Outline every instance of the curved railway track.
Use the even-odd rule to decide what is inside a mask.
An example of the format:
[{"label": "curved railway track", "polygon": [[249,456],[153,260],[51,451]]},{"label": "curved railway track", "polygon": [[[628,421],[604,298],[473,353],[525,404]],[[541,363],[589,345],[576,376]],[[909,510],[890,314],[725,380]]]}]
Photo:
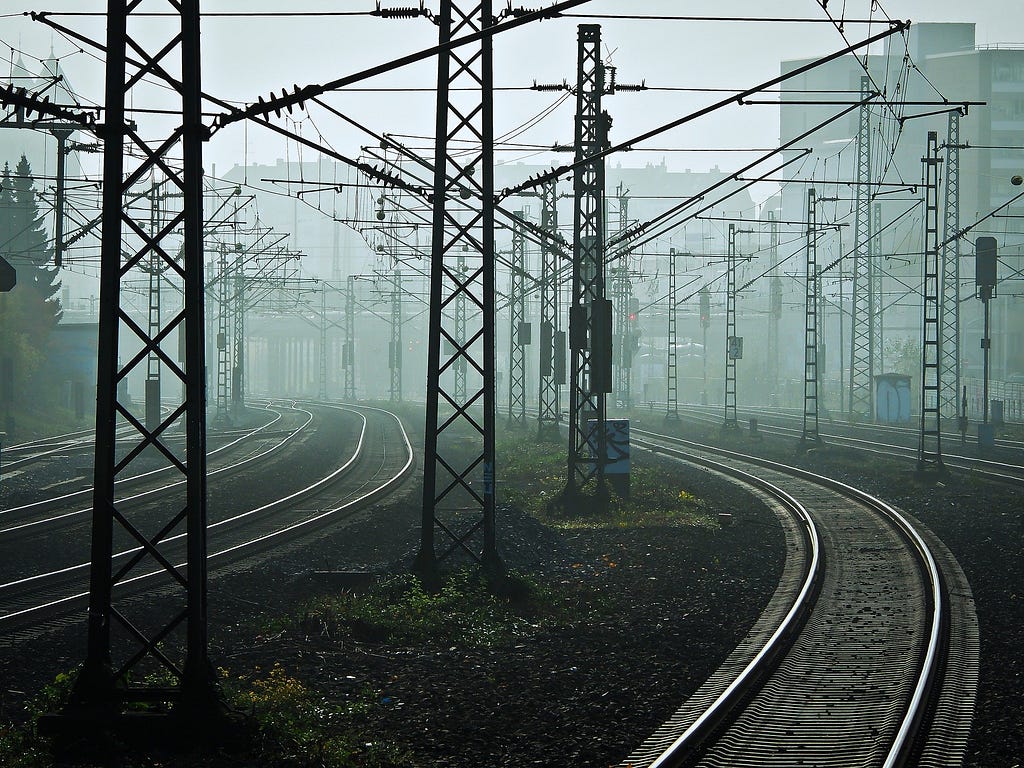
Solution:
[{"label": "curved railway track", "polygon": [[[208,451],[208,476],[232,475],[255,463],[265,461],[300,437],[313,421],[313,414],[308,411],[288,406],[267,406],[271,419],[253,429],[243,430],[221,439],[219,446]],[[19,537],[49,534],[67,526],[81,525],[91,512],[92,488],[82,474],[70,480],[48,484],[34,483],[32,491],[51,491],[71,483],[81,486],[75,490],[12,505],[0,511],[0,543]],[[180,473],[167,465],[120,478],[115,483],[122,503],[134,506],[154,501],[173,489],[184,485]],[[5,571],[0,563],[0,578]]]},{"label": "curved railway track", "polygon": [[839,766],[960,765],[972,716],[978,665],[977,623],[965,578],[946,548],[894,508],[852,487],[796,468],[635,429],[634,445],[726,475],[753,487],[772,504],[785,528],[789,552],[786,571],[766,611],[743,643],[689,701],[620,765],[625,766]]},{"label": "curved railway track", "polygon": [[[829,424],[823,421],[819,427],[819,436],[829,445],[851,448],[875,455],[916,462],[918,433],[904,428],[892,427]],[[967,454],[960,444],[958,435],[944,434],[944,463],[947,468],[974,472],[989,479],[1024,485],[1024,444],[1013,441],[998,441],[999,455],[1004,460],[994,457],[980,457]],[[803,427],[791,427],[775,422],[781,418],[775,411],[746,413],[744,417],[758,418],[758,432],[770,436],[800,440]],[[721,426],[721,413],[707,410],[707,408],[679,408],[682,418],[712,427]]]},{"label": "curved railway track", "polygon": [[[347,451],[328,461],[329,471],[268,501],[264,470],[250,458],[242,476],[232,480],[253,492],[234,506],[223,506],[211,511],[211,521],[207,529],[210,570],[274,548],[290,546],[337,519],[396,489],[415,466],[411,445],[399,419],[387,411],[365,407],[318,404],[314,407],[335,419],[327,428],[326,444],[338,445],[337,419],[356,420]],[[6,630],[7,642],[16,638],[12,630],[29,627],[83,607],[87,598],[88,563],[80,556],[66,559],[54,567],[53,561],[32,555],[32,562],[46,562],[49,568],[29,568],[29,573],[16,578],[0,578],[0,630]],[[135,568],[142,560],[140,547],[120,547],[114,559],[114,569],[137,570],[119,588],[148,596],[170,584],[166,571]],[[184,535],[168,536],[162,543],[164,555],[179,568],[184,558]],[[217,493],[216,483],[210,483],[211,496]],[[323,445],[315,445],[310,450],[323,451]]]}]

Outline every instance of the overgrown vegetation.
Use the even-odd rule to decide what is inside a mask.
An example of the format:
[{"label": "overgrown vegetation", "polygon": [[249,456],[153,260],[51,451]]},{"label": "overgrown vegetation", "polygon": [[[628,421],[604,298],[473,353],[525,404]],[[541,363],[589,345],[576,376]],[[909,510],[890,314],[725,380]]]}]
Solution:
[{"label": "overgrown vegetation", "polygon": [[[405,763],[403,753],[392,745],[369,739],[362,729],[363,722],[377,702],[379,693],[367,687],[345,702],[332,701],[286,673],[284,668],[276,664],[266,673],[257,668],[249,675],[234,676],[226,669],[219,669],[221,686],[229,706],[249,719],[251,726],[249,740],[236,744],[234,753],[226,753],[216,747],[203,747],[189,739],[183,751],[165,753],[156,758],[148,748],[145,753],[136,753],[129,745],[113,743],[107,745],[108,753],[103,755],[62,757],[61,764],[91,766],[115,763],[124,767],[161,765],[166,767],[275,765],[283,768],[313,766],[325,768],[397,768]],[[51,744],[37,733],[35,723],[40,715],[59,710],[67,699],[75,677],[74,673],[61,673],[28,702],[25,709],[26,721],[22,723],[0,723],[0,764],[6,768],[49,768],[55,764]]]},{"label": "overgrown vegetation", "polygon": [[[505,481],[503,498],[544,522],[558,528],[603,527],[626,528],[644,526],[689,526],[712,527],[717,525],[716,519],[708,512],[705,503],[684,488],[678,477],[667,468],[657,463],[643,464],[634,459],[631,467],[629,497],[624,499],[611,491],[606,510],[597,505],[586,505],[580,509],[567,509],[561,502],[566,472],[564,449],[544,446],[521,438],[507,438],[498,444],[498,452],[501,457],[502,477]],[[593,493],[593,487],[583,487],[584,494]]]},{"label": "overgrown vegetation", "polygon": [[359,730],[360,723],[377,703],[377,692],[367,688],[347,702],[340,703],[329,699],[288,674],[278,663],[264,675],[243,676],[232,680],[227,670],[221,670],[224,685],[233,706],[252,715],[258,725],[258,736],[253,751],[258,763],[288,766],[322,766],[326,768],[389,768],[403,764],[403,754],[392,745],[377,741],[369,741]]},{"label": "overgrown vegetation", "polygon": [[441,588],[436,593],[425,590],[417,578],[410,575],[395,576],[385,579],[365,594],[345,592],[315,598],[303,611],[299,626],[308,633],[331,636],[348,635],[367,641],[396,644],[432,643],[446,645],[456,644],[480,648],[488,648],[507,644],[545,628],[569,626],[587,617],[592,610],[600,610],[599,604],[591,604],[574,588],[564,585],[559,591],[532,578],[515,572],[507,574],[498,582],[490,582],[476,570],[462,569],[446,575]]}]

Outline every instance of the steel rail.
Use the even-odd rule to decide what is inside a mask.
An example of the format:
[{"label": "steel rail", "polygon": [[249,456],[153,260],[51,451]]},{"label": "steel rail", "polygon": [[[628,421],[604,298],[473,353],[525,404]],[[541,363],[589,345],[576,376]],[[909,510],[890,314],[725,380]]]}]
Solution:
[{"label": "steel rail", "polygon": [[[994,481],[1016,485],[1024,485],[1024,464],[1004,462],[944,451],[944,463],[946,467],[963,470]],[[918,461],[916,448],[895,443],[883,443],[877,438],[871,439],[820,431],[821,437],[836,446],[849,447],[866,452],[907,461]],[[799,438],[800,430],[792,427],[759,422],[758,431],[770,435]],[[700,410],[681,406],[679,410],[686,418],[718,425],[721,421],[720,416],[710,414]],[[879,434],[890,431],[887,427],[879,430]],[[858,429],[870,429],[859,424]]]},{"label": "steel rail", "polygon": [[[945,639],[943,616],[945,609],[943,579],[933,554],[921,535],[906,517],[890,505],[874,496],[847,484],[812,472],[759,457],[683,439],[678,437],[641,430],[633,430],[637,436],[657,439],[693,450],[711,453],[799,478],[835,491],[873,510],[889,521],[911,546],[925,574],[931,604],[927,643],[920,661],[920,672],[893,742],[887,751],[882,768],[894,768],[908,764],[929,700],[940,673],[940,652]],[[671,747],[654,765],[661,766],[678,765],[680,759]],[[709,460],[685,454],[687,460]],[[687,751],[690,746],[683,746],[680,751]],[[658,450],[665,451],[667,446],[660,446]]]},{"label": "steel rail", "polygon": [[[365,492],[361,492],[308,518],[290,523],[278,529],[211,552],[208,556],[208,562],[223,565],[253,554],[273,543],[284,543],[298,538],[329,522],[332,517],[350,511],[391,492],[415,468],[415,456],[407,434],[399,418],[388,411],[366,406],[337,406],[318,402],[319,406],[355,412],[360,409],[386,414],[395,421],[400,432],[405,456],[402,466],[382,483]],[[243,524],[293,506],[297,503],[327,489],[345,475],[361,457],[366,431],[366,418],[361,413],[362,425],[356,447],[344,463],[329,474],[304,488],[268,503],[210,525],[208,530],[228,530],[241,528]],[[36,617],[43,619],[86,599],[88,592],[78,592],[5,614],[0,616],[0,628]],[[88,563],[0,585],[0,591],[32,581],[41,583],[47,579],[64,580],[73,572],[88,569]],[[154,578],[166,574],[163,570],[146,572],[120,582],[118,589],[140,590]],[[132,554],[136,549],[123,552],[117,556]],[[174,567],[184,567],[182,562]],[[386,455],[380,466],[386,463]]]},{"label": "steel rail", "polygon": [[[708,468],[738,479],[765,492],[778,501],[800,524],[809,553],[800,590],[786,614],[765,643],[737,676],[715,700],[673,743],[666,751],[651,764],[649,768],[664,768],[678,764],[681,755],[688,755],[728,716],[779,654],[785,651],[789,639],[802,625],[817,595],[816,589],[824,566],[821,537],[810,514],[801,502],[777,485],[744,471],[703,457],[690,455],[684,458],[687,462]],[[648,442],[648,450],[664,451],[664,447]],[[634,444],[644,446],[644,440],[634,440]]]},{"label": "steel rail", "polygon": [[[262,451],[240,460],[209,471],[208,476],[233,473],[283,448],[312,423],[313,415],[305,411],[308,418],[294,430],[288,431],[281,440]],[[38,527],[66,522],[78,516],[92,511],[92,506],[64,513],[51,517],[8,525],[0,529],[0,537],[31,532]],[[29,514],[35,511],[44,511],[53,507],[87,495],[92,491],[91,486],[71,493],[34,502],[16,507],[12,507],[0,513],[0,522],[4,515]],[[284,417],[278,412],[278,417],[263,425],[208,453],[211,456],[241,444],[255,437]],[[155,487],[123,498],[121,502],[139,502],[184,484],[184,479],[169,484]],[[116,483],[128,487],[149,478],[168,472],[172,468],[165,467],[122,479]]]}]

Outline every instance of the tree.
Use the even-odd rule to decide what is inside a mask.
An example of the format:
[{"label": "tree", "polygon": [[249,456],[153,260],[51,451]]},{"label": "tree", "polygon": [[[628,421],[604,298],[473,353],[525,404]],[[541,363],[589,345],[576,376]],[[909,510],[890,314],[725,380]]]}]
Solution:
[{"label": "tree", "polygon": [[[0,369],[0,373],[13,384],[13,392],[0,391],[0,396],[20,400],[32,394],[31,402],[40,402],[53,393],[54,385],[41,370],[50,336],[60,319],[62,312],[57,294],[60,288],[56,268],[48,266],[50,254],[37,200],[37,195],[29,161],[22,155],[13,175],[6,162],[0,180],[0,252],[17,270],[17,284],[11,292],[0,295]],[[6,405],[10,414],[10,399]]]},{"label": "tree", "polygon": [[18,270],[18,287],[24,287],[31,297],[27,298],[38,323],[33,334],[37,341],[43,342],[60,320],[62,312],[57,295],[61,286],[57,278],[58,268],[49,266],[51,253],[46,234],[43,228],[31,166],[23,154],[16,167],[14,176],[10,177],[5,166],[4,187],[10,180],[11,188],[6,244],[4,248],[13,258],[12,262]]}]

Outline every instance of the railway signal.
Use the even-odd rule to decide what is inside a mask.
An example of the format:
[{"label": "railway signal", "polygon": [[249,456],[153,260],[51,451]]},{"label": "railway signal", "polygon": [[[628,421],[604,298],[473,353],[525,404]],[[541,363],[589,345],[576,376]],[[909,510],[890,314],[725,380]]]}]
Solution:
[{"label": "railway signal", "polygon": [[990,333],[990,300],[996,296],[997,272],[997,241],[993,236],[977,237],[975,242],[976,256],[976,279],[977,295],[983,303],[984,311],[984,327],[981,345],[983,352],[983,418],[979,428],[979,447],[984,448],[994,447],[993,425],[989,423],[989,385],[991,340]]},{"label": "railway signal", "polygon": [[0,256],[0,292],[9,292],[16,286],[17,280],[17,274],[15,268],[7,260]]}]

